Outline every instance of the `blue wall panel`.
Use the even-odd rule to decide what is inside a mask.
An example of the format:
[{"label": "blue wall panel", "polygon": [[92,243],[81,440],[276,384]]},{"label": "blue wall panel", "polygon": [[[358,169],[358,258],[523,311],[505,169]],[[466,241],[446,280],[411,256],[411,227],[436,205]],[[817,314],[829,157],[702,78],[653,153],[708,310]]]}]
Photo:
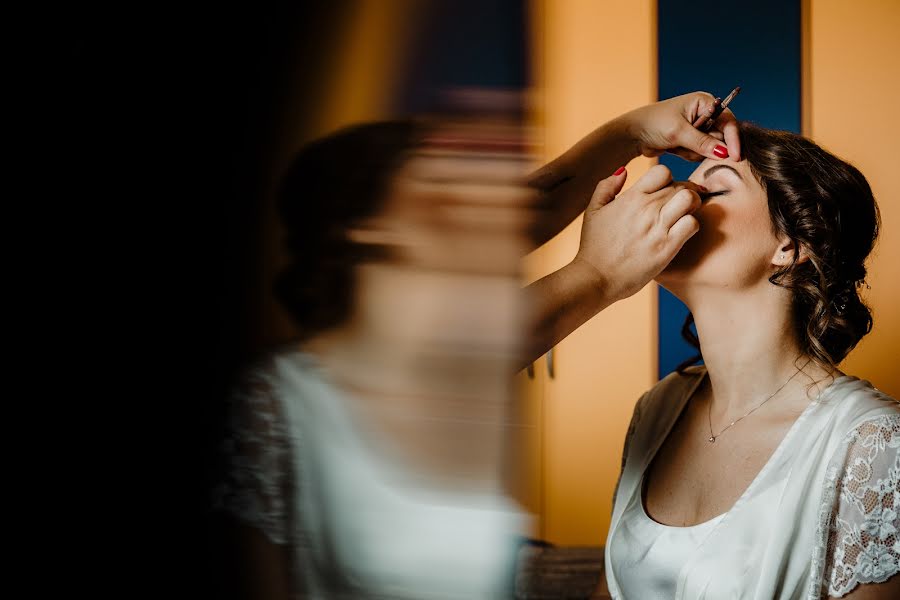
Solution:
[{"label": "blue wall panel", "polygon": [[[698,0],[658,0],[658,82],[659,98],[664,99],[700,89],[723,97],[739,84],[742,89],[732,108],[739,119],[751,121],[765,127],[801,132],[801,19],[800,0],[757,0],[738,4]],[[665,289],[659,288],[658,318],[659,322],[658,358],[659,378],[663,377],[696,352],[681,338],[680,331],[688,309]],[[686,180],[696,165],[671,155],[664,155],[660,161],[671,169],[676,180]]]}]

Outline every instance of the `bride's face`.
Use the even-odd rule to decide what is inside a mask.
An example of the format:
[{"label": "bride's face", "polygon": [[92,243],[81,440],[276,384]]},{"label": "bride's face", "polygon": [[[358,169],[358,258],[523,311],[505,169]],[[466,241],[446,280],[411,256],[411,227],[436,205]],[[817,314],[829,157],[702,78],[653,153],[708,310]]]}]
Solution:
[{"label": "bride's face", "polygon": [[780,243],[774,232],[768,208],[766,193],[751,171],[747,161],[719,160],[706,159],[692,174],[688,180],[707,187],[711,195],[694,214],[700,225],[699,232],[690,239],[671,263],[655,280],[677,295],[698,287],[714,287],[738,290],[757,285],[767,279],[773,271],[773,260],[780,251]]}]

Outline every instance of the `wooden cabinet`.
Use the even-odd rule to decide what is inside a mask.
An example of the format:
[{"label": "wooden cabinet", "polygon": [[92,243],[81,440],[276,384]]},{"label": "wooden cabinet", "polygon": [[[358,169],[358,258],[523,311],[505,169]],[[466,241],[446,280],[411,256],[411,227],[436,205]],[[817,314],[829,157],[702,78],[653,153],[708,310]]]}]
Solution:
[{"label": "wooden cabinet", "polygon": [[[562,342],[553,350],[551,376],[546,355],[535,363],[533,379],[524,371],[518,375],[517,428],[509,447],[515,458],[509,477],[518,499],[538,517],[539,527],[535,535],[554,543],[568,545],[603,545],[608,528],[612,496],[620,468],[622,443],[635,402],[656,380],[656,291],[653,283],[633,297],[602,312]],[[631,109],[655,101],[655,3],[650,0],[617,3],[574,0],[562,3],[543,0],[533,3],[534,64],[537,68],[537,126],[543,133],[544,160],[555,157],[600,124]],[[526,284],[567,264],[576,253],[580,231],[580,217],[559,235],[524,259],[523,271]],[[654,163],[640,158],[629,165],[629,186]]]}]

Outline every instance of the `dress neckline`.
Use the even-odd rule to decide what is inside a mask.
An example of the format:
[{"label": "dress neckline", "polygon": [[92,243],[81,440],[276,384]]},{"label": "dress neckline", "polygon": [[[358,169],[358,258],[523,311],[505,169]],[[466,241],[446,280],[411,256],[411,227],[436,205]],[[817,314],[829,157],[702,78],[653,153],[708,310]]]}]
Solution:
[{"label": "dress neckline", "polygon": [[781,456],[801,425],[826,396],[831,393],[837,384],[846,380],[852,381],[859,379],[853,376],[843,375],[836,378],[827,386],[821,390],[814,400],[810,401],[788,430],[766,462],[731,507],[724,512],[712,518],[697,524],[687,526],[667,525],[652,518],[646,510],[644,503],[644,489],[647,472],[661,447],[665,443],[685,409],[689,401],[701,384],[708,376],[707,368],[700,366],[701,372],[695,381],[682,396],[664,435],[660,436],[648,459],[643,466],[637,489],[640,511],[652,523],[662,528],[674,530],[691,530],[713,524],[717,524],[726,518],[742,505]]},{"label": "dress neckline", "polygon": [[646,478],[642,476],[639,484],[640,492],[637,499],[637,504],[640,517],[642,518],[653,526],[667,531],[693,533],[715,525],[724,518],[727,513],[722,513],[708,520],[693,525],[683,526],[668,525],[660,522],[652,518],[648,513],[645,508],[643,495]]}]

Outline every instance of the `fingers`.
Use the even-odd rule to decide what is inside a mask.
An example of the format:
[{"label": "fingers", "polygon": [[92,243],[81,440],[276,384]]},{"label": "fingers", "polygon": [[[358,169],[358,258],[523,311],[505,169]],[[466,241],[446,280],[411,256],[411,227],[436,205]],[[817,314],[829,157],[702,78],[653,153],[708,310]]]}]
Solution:
[{"label": "fingers", "polygon": [[671,171],[663,165],[658,164],[652,167],[640,178],[636,182],[633,187],[639,191],[648,194],[658,191],[671,183],[672,179]]},{"label": "fingers", "polygon": [[706,114],[711,114],[711,109],[715,99],[713,95],[707,92],[697,91],[698,92],[689,93],[677,98],[685,101],[682,104],[683,116],[692,123],[700,116]]},{"label": "fingers", "polygon": [[589,210],[596,210],[612,201],[621,190],[627,178],[627,170],[623,167],[609,177],[600,181],[596,187],[587,208]]},{"label": "fingers", "polygon": [[697,233],[700,227],[697,219],[693,215],[687,214],[678,219],[669,229],[668,240],[670,256],[674,257],[690,237]]},{"label": "fingers", "polygon": [[[681,156],[690,160],[696,160],[704,158],[718,159],[739,156],[739,143],[737,133],[737,123],[733,113],[726,108],[715,120],[713,131],[718,130],[724,133],[724,145],[721,137],[718,133],[704,133],[692,125],[697,116],[707,114],[714,109],[713,96],[704,92],[697,92],[690,95],[690,110],[684,114],[686,118],[677,129],[675,142],[682,147],[683,152],[675,152]],[[732,146],[733,142],[738,144],[733,151]]]},{"label": "fingers", "polygon": [[699,193],[708,191],[706,187],[696,183],[689,180],[682,181],[677,181],[674,185],[680,189],[685,188],[693,191],[699,194]]},{"label": "fingers", "polygon": [[[688,150],[684,148],[676,148],[669,151],[669,152],[691,162],[700,162],[705,159],[705,157],[691,150]],[[724,136],[723,132],[714,129],[706,133],[720,141],[724,141]]]},{"label": "fingers", "polygon": [[681,218],[694,212],[701,206],[701,200],[697,190],[685,185],[666,202],[662,206],[659,213],[659,223],[667,229],[671,229]]},{"label": "fingers", "polygon": [[740,149],[739,127],[735,116],[730,109],[725,109],[716,120],[714,125],[715,129],[721,131],[724,137],[724,140],[729,152],[729,156],[734,160],[739,161],[741,156]]},{"label": "fingers", "polygon": [[718,159],[728,158],[730,154],[728,149],[718,140],[714,137],[697,129],[686,122],[679,129],[678,145],[688,150],[707,158]]}]

